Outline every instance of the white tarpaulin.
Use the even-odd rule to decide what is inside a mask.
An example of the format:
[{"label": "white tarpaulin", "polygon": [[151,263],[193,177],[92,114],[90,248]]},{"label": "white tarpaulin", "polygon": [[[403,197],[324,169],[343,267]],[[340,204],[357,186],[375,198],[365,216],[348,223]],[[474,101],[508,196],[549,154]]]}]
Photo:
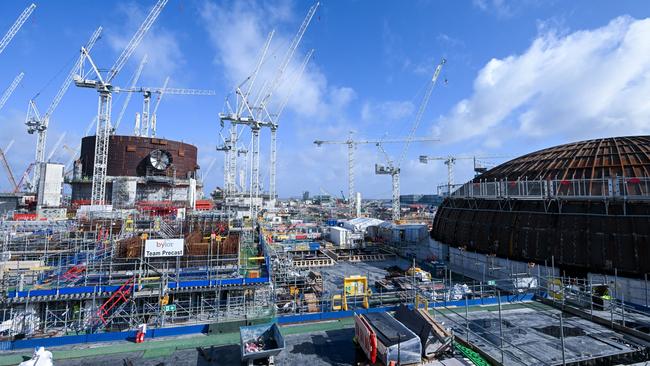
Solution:
[{"label": "white tarpaulin", "polygon": [[148,239],[145,243],[145,257],[167,257],[182,256],[184,253],[184,239]]}]

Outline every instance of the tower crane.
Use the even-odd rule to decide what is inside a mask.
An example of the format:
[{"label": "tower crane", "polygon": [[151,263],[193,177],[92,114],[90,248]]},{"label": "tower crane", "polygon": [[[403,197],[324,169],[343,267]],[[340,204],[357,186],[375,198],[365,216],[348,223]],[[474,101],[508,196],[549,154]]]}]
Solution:
[{"label": "tower crane", "polygon": [[7,147],[3,151],[0,147],[0,160],[7,174],[8,179],[11,185],[11,189],[16,192],[17,183],[14,176],[13,172],[7,158],[6,157],[6,153],[14,143],[14,140],[11,140]]},{"label": "tower crane", "polygon": [[63,144],[62,148],[67,151],[70,157],[65,166],[66,168],[70,166],[69,170],[66,171],[64,175],[68,176],[67,175],[74,170],[74,162],[78,153],[77,150],[65,144]]},{"label": "tower crane", "polygon": [[410,144],[413,140],[413,136],[421,121],[429,101],[431,95],[443,66],[447,62],[443,58],[436,68],[430,82],[427,90],[420,105],[414,122],[402,151],[400,158],[394,163],[382,147],[382,142],[376,144],[380,151],[385,155],[387,166],[375,164],[375,173],[381,175],[391,175],[392,179],[392,217],[393,221],[398,221],[400,217],[400,166],[405,157]]},{"label": "tower crane", "polygon": [[430,156],[422,155],[418,158],[420,162],[425,164],[431,161],[443,161],[446,166],[447,164],[447,173],[448,177],[447,182],[447,191],[449,195],[454,184],[454,167],[456,160],[473,160],[475,173],[481,173],[482,171],[477,167],[476,163],[476,159],[487,159],[502,158],[506,158],[509,156],[454,156],[450,155],[446,156]]},{"label": "tower crane", "polygon": [[[145,54],[142,59],[131,80],[131,84],[130,88],[135,88],[141,75],[143,69],[148,60],[148,56],[149,55]],[[113,135],[117,131],[130,101],[132,93],[127,93],[126,98],[123,104],[117,119],[115,125],[112,130]],[[135,131],[135,135],[139,137],[139,125]]]},{"label": "tower crane", "polygon": [[206,170],[202,173],[201,179],[204,183],[205,181],[205,180],[209,175],[215,164],[217,159],[216,157],[213,157],[210,161]]},{"label": "tower crane", "polygon": [[78,87],[93,88],[97,90],[99,95],[97,118],[97,127],[95,141],[93,176],[91,192],[91,205],[104,204],[105,199],[106,177],[108,154],[108,145],[111,129],[111,118],[112,94],[114,87],[112,83],[137,47],[146,33],[151,27],[161,12],[168,0],[158,0],[141,25],[129,42],[107,74],[103,77],[90,55],[88,50],[83,46],[81,50],[82,59],[88,60],[92,70],[98,80],[85,79],[88,75],[83,74],[75,76],[75,83]]},{"label": "tower crane", "polygon": [[[37,133],[36,149],[35,154],[35,163],[32,181],[32,186],[35,190],[40,178],[40,164],[45,162],[45,148],[48,128],[50,118],[59,104],[69,87],[77,70],[80,68],[83,62],[83,57],[79,57],[63,82],[57,93],[48,108],[45,114],[41,116],[38,109],[34,97],[29,101],[28,110],[25,122],[29,134]],[[91,36],[86,45],[88,49],[92,48],[97,40],[100,36],[103,28],[99,26]]]},{"label": "tower crane", "polygon": [[[355,210],[355,177],[354,173],[355,169],[355,159],[354,152],[357,146],[363,144],[379,144],[377,143],[388,144],[405,143],[409,141],[408,139],[369,140],[354,140],[351,131],[348,139],[343,141],[337,141],[315,140],[314,143],[319,147],[323,145],[337,144],[347,145],[348,151],[348,202],[351,214],[354,214]],[[432,142],[439,141],[438,139],[426,138],[411,138],[411,141],[416,142]]]},{"label": "tower crane", "polygon": [[58,149],[61,144],[67,133],[65,132],[61,134],[58,139],[47,158],[46,161],[50,161]]},{"label": "tower crane", "polygon": [[25,9],[18,18],[12,26],[0,41],[0,55],[15,35],[23,25],[37,6],[33,3]]},{"label": "tower crane", "polygon": [[157,111],[161,101],[169,82],[169,76],[165,79],[161,93],[159,94],[158,95],[151,118],[151,136],[154,137],[156,136],[157,120]]},{"label": "tower crane", "polygon": [[15,89],[19,84],[22,80],[24,76],[24,72],[22,72],[16,76],[8,88],[5,90],[0,98],[0,110],[1,110]]},{"label": "tower crane", "polygon": [[[156,87],[138,87],[124,88],[114,87],[112,92],[131,93],[142,93],[144,97],[140,132],[135,134],[138,136],[151,137],[155,137],[155,132],[156,128],[154,118],[150,113],[150,106],[151,96],[154,94],[158,94],[157,104],[154,108],[154,114],[156,113],[163,94],[182,95],[211,96],[217,95],[214,90],[193,89],[181,88],[166,88],[169,78],[166,78],[165,84],[162,88]],[[136,117],[136,125],[138,120]]]},{"label": "tower crane", "polygon": [[33,186],[31,186],[30,182],[29,184],[28,177],[31,171],[35,164],[34,162],[31,162],[25,170],[17,184],[14,190],[14,194],[15,193],[19,192],[21,186],[22,188],[23,184],[25,184],[28,191],[33,190]]},{"label": "tower crane", "polygon": [[[280,108],[276,113],[269,112],[269,107],[277,90],[286,80],[285,73],[320,3],[316,2],[309,10],[300,27],[279,64],[272,80],[264,82],[253,102],[250,98],[253,93],[253,87],[265,58],[274,33],[270,33],[263,47],[252,75],[248,77],[236,88],[235,93],[237,100],[234,110],[227,99],[226,102],[227,111],[219,115],[222,125],[227,121],[230,125],[231,134],[229,140],[230,148],[226,150],[226,158],[230,161],[227,165],[229,170],[225,189],[227,194],[231,194],[235,191],[236,161],[235,146],[237,146],[237,125],[244,125],[250,127],[252,136],[251,153],[251,166],[250,217],[256,217],[260,194],[259,149],[259,137],[261,128],[269,128],[271,132],[271,154],[269,184],[271,200],[275,200],[276,156],[276,134],[280,113],[283,107],[281,101]],[[303,63],[303,66],[311,56],[311,52]]]},{"label": "tower crane", "polygon": [[33,162],[29,164],[25,171],[18,182],[16,182],[13,172],[6,156],[6,154],[12,146],[15,140],[11,140],[7,147],[3,151],[0,147],[0,160],[7,173],[8,179],[12,186],[11,188],[13,193],[19,192],[20,188],[23,184],[31,171],[32,167],[35,166]]}]

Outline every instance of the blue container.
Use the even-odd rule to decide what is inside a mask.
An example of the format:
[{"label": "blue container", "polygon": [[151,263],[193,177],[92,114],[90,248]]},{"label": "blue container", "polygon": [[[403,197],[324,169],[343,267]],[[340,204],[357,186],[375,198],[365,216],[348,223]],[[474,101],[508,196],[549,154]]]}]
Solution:
[{"label": "blue container", "polygon": [[329,226],[336,226],[337,224],[337,220],[335,219],[329,219],[326,221],[326,225]]},{"label": "blue container", "polygon": [[310,251],[315,251],[320,250],[321,245],[319,244],[321,243],[313,242],[309,244],[309,247]]}]

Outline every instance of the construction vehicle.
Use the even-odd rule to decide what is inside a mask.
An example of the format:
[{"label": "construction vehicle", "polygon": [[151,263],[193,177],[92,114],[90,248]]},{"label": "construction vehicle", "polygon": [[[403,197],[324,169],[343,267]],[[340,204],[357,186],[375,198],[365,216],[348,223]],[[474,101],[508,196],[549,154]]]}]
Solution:
[{"label": "construction vehicle", "polygon": [[406,276],[412,277],[421,282],[431,282],[432,278],[431,274],[428,272],[418,267],[414,266],[415,267],[410,267],[406,272]]}]

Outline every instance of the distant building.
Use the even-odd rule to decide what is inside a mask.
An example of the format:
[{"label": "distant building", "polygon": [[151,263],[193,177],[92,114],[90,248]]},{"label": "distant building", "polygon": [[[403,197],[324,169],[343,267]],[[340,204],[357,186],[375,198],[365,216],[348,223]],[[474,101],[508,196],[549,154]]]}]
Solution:
[{"label": "distant building", "polygon": [[442,203],[443,197],[437,195],[432,195],[412,194],[408,195],[400,195],[400,204],[413,204],[430,205],[437,206]]},{"label": "distant building", "polygon": [[303,194],[302,199],[303,197],[303,201],[306,201],[310,199],[310,195],[309,191],[304,191]]},{"label": "distant building", "polygon": [[315,203],[323,205],[324,204],[329,204],[333,202],[332,196],[328,195],[317,195],[312,199],[316,202]]}]

